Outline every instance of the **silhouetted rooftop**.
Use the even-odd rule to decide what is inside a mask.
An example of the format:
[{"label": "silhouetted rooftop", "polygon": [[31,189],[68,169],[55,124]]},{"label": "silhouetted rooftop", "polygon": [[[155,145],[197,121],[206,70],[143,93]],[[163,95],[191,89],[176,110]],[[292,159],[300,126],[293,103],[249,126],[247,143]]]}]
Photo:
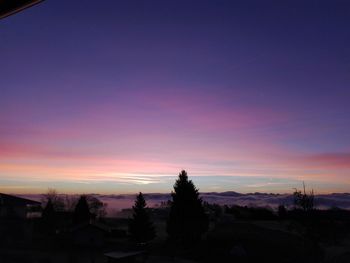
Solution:
[{"label": "silhouetted rooftop", "polygon": [[139,256],[145,253],[145,251],[132,251],[128,252],[120,251],[116,251],[112,252],[106,253],[104,255],[109,258],[114,259],[121,259],[130,258],[134,257]]},{"label": "silhouetted rooftop", "polygon": [[7,206],[17,206],[36,205],[40,205],[41,203],[39,202],[23,198],[11,195],[0,193],[0,205]]},{"label": "silhouetted rooftop", "polygon": [[6,17],[23,10],[34,5],[43,1],[44,0],[0,0],[0,19]]},{"label": "silhouetted rooftop", "polygon": [[104,232],[110,232],[110,228],[107,226],[103,224],[99,223],[92,223],[86,222],[73,227],[71,230],[73,232],[88,228],[95,228]]}]

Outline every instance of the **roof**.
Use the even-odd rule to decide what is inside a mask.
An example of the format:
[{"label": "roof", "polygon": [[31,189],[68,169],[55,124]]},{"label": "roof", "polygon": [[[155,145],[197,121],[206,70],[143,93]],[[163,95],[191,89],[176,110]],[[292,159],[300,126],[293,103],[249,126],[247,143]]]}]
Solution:
[{"label": "roof", "polygon": [[113,252],[105,253],[104,255],[109,258],[114,259],[120,259],[134,257],[141,255],[145,253],[145,251],[131,251],[127,252],[121,251],[115,251]]},{"label": "roof", "polygon": [[77,232],[75,231],[83,230],[87,228],[95,228],[103,232],[110,232],[110,229],[105,225],[97,223],[91,223],[87,222],[78,225],[72,228],[71,229],[72,232]]},{"label": "roof", "polygon": [[40,205],[41,203],[36,201],[30,200],[28,199],[6,194],[0,193],[0,206],[19,206],[36,205]]},{"label": "roof", "polygon": [[30,7],[43,1],[44,0],[0,0],[0,19],[11,15]]}]

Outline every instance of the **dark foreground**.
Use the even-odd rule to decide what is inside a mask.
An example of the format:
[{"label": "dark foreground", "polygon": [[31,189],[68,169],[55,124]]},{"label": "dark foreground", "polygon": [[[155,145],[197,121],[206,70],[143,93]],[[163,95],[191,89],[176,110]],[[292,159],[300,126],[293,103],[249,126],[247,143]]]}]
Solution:
[{"label": "dark foreground", "polygon": [[[348,211],[335,209],[322,211],[318,210],[306,213],[298,210],[274,212],[267,209],[263,209],[240,207],[207,207],[207,212],[210,218],[210,228],[200,241],[187,244],[181,244],[169,241],[166,232],[167,208],[152,209],[151,213],[156,229],[157,237],[149,243],[143,244],[138,244],[130,240],[127,230],[128,218],[108,218],[72,227],[63,217],[55,223],[55,231],[51,232],[48,225],[41,218],[23,219],[1,219],[0,224],[0,263],[7,263],[27,262],[32,263],[61,263],[68,262],[85,263],[120,262],[287,262],[334,262],[341,263],[350,262],[350,217]],[[120,258],[107,257],[109,255],[120,255]]]}]

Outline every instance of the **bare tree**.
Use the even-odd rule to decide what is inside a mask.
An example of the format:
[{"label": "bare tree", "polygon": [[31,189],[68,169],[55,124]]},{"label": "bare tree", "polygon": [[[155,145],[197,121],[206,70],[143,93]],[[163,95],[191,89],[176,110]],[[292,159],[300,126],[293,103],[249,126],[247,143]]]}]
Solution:
[{"label": "bare tree", "polygon": [[68,211],[73,212],[77,204],[79,197],[80,196],[72,195],[65,195],[63,199],[64,203],[65,210]]},{"label": "bare tree", "polygon": [[295,188],[295,192],[293,193],[294,199],[294,204],[298,207],[299,207],[305,211],[310,211],[314,209],[314,194],[313,189],[308,195],[306,192],[305,185],[303,181],[303,192],[302,192]]},{"label": "bare tree", "polygon": [[42,203],[44,207],[45,207],[48,202],[51,202],[52,205],[54,210],[57,211],[62,211],[66,208],[65,207],[64,201],[62,196],[58,194],[58,193],[55,189],[51,188],[49,188],[46,194],[43,194],[42,199]]},{"label": "bare tree", "polygon": [[99,218],[103,218],[106,216],[107,212],[106,211],[107,205],[108,204],[104,203],[97,198],[91,195],[87,195],[86,197],[90,211],[93,215],[94,217]]}]

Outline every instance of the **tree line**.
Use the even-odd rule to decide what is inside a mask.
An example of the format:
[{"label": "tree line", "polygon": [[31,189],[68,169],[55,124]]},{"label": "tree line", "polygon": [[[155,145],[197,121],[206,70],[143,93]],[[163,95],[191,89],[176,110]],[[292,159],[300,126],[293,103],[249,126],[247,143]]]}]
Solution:
[{"label": "tree line", "polygon": [[[209,219],[204,209],[203,201],[199,196],[198,190],[192,181],[193,180],[189,180],[186,170],[181,170],[171,192],[171,199],[168,203],[170,209],[166,228],[169,239],[174,242],[184,244],[191,244],[199,241],[205,232],[207,232],[209,225]],[[103,218],[106,214],[106,205],[93,196],[87,195],[83,195],[78,198],[69,196],[59,196],[55,190],[50,189],[47,194],[43,197],[44,208],[42,213],[42,217],[48,229],[53,224],[56,214],[63,211],[70,211],[73,215],[73,224],[79,224],[88,222],[92,219],[98,219]],[[137,196],[134,204],[132,208],[132,217],[129,219],[128,230],[132,239],[138,243],[145,243],[155,238],[156,234],[155,228],[150,216],[148,206],[141,191]]]},{"label": "tree line", "polygon": [[[166,203],[169,208],[169,214],[166,223],[166,229],[169,239],[174,242],[186,245],[198,242],[209,227],[209,218],[205,211],[208,206],[215,206],[204,202],[199,196],[199,191],[191,180],[189,180],[187,172],[183,169],[179,174],[176,180],[171,193],[171,200]],[[72,213],[72,220],[73,224],[79,224],[89,222],[93,220],[105,218],[106,212],[106,205],[95,197],[90,195],[83,195],[79,197],[58,195],[55,190],[49,189],[48,193],[44,195],[42,201],[45,205],[42,214],[44,222],[48,229],[52,229],[57,213],[67,211]],[[132,207],[132,215],[128,223],[128,231],[132,240],[138,243],[145,243],[155,238],[156,234],[154,223],[152,221],[147,204],[142,192],[139,192]],[[305,189],[305,184],[303,193],[296,189],[293,194],[295,207],[307,212],[314,210],[314,195],[312,190],[309,195]],[[260,218],[273,218],[275,215],[269,210],[262,208],[248,208],[236,206],[229,207],[225,205],[227,213],[233,213],[239,218],[246,213],[251,213]],[[282,218],[286,213],[286,208],[281,204],[278,209],[278,216]],[[213,211],[220,213],[216,206]]]}]

